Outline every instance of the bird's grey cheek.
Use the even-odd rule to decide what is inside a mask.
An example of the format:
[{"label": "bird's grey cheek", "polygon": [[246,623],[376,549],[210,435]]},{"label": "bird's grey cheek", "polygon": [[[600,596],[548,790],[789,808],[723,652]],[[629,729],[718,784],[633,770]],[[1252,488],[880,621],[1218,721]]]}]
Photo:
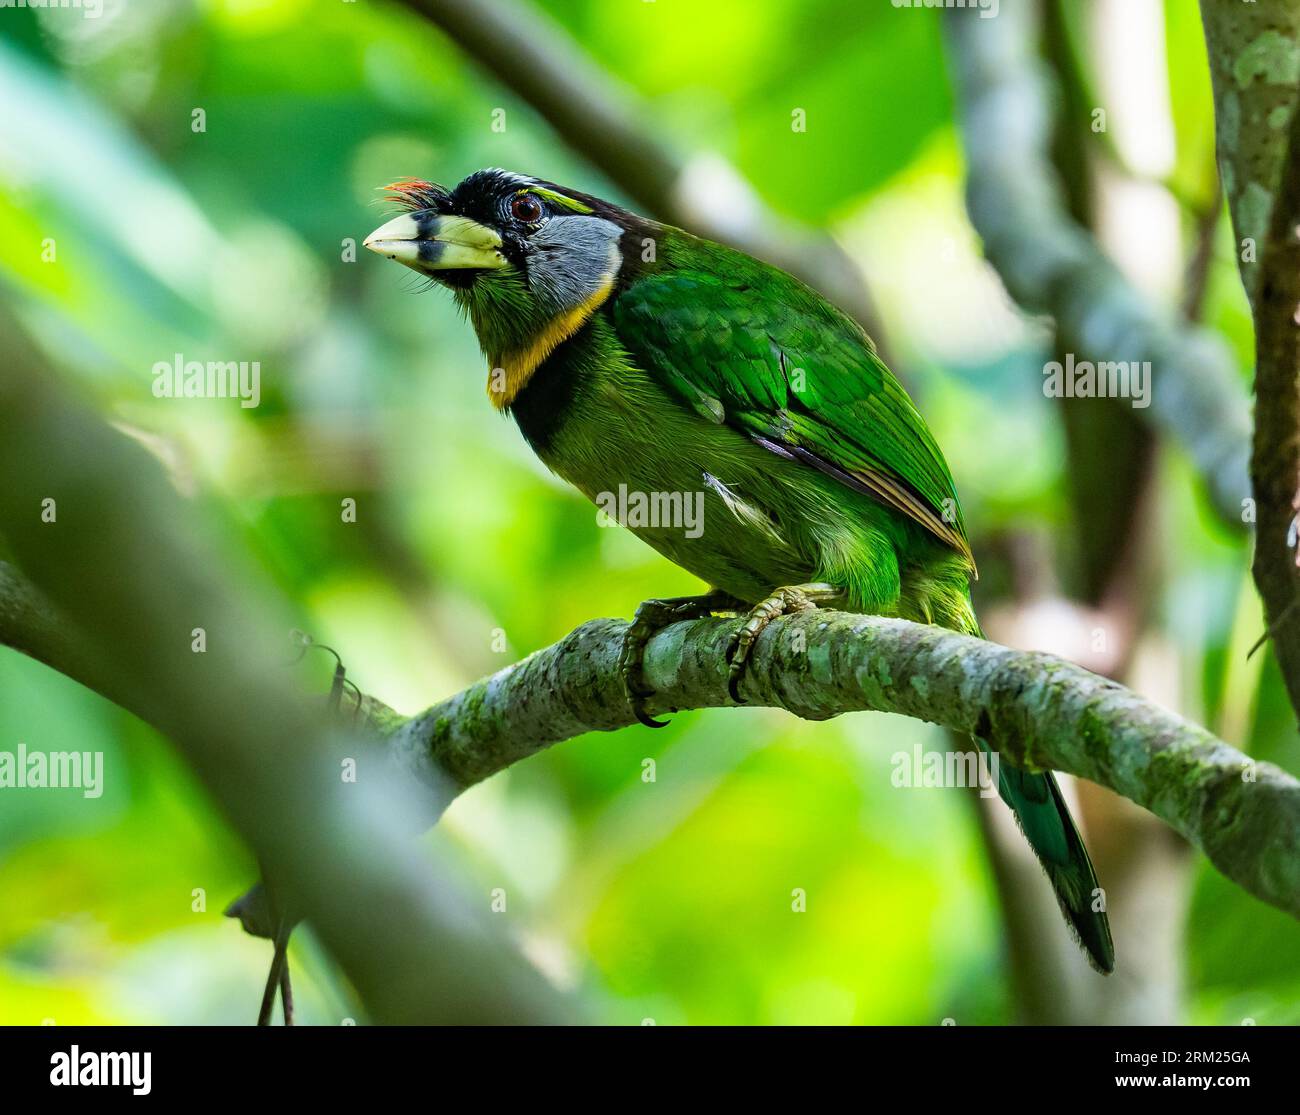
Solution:
[{"label": "bird's grey cheek", "polygon": [[586,298],[588,287],[586,271],[581,265],[582,260],[571,260],[561,253],[552,251],[545,253],[532,253],[528,258],[528,270],[529,286],[540,304],[550,312],[561,312],[580,304]]},{"label": "bird's grey cheek", "polygon": [[582,304],[598,289],[610,267],[611,247],[619,238],[621,230],[610,222],[590,217],[558,217],[551,220],[534,234],[530,243],[527,258],[529,285],[537,299],[553,312],[561,312]]}]

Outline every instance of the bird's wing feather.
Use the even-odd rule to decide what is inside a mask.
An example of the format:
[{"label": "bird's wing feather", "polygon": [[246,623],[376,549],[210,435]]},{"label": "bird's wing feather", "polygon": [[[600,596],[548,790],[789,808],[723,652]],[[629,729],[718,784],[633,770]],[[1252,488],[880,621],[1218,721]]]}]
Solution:
[{"label": "bird's wing feather", "polygon": [[866,335],[857,325],[797,280],[737,253],[717,249],[723,266],[661,270],[638,278],[614,300],[610,313],[621,342],[640,365],[709,421],[731,425],[774,452],[804,462],[852,488],[867,493],[914,520],[968,558],[970,551],[951,475],[935,441],[905,391],[875,353]]}]

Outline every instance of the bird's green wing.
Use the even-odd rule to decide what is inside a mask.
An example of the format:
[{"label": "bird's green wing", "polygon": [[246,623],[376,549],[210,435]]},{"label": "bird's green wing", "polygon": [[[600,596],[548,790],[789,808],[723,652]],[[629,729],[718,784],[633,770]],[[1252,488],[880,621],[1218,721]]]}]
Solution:
[{"label": "bird's green wing", "polygon": [[907,515],[968,558],[970,551],[951,475],[935,441],[903,388],[879,359],[862,329],[814,292],[786,274],[737,253],[712,246],[707,266],[665,269],[638,277],[615,299],[610,312],[620,341],[639,364],[703,417],[736,428],[775,453],[797,459]]}]

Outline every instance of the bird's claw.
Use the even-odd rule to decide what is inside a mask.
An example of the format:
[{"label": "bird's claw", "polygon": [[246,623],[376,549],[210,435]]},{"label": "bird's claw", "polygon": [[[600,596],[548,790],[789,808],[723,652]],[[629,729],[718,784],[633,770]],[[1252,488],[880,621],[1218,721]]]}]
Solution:
[{"label": "bird's claw", "polygon": [[658,728],[666,726],[667,722],[655,719],[647,711],[645,705],[647,699],[653,695],[653,689],[645,682],[643,670],[643,656],[646,645],[655,632],[665,621],[658,607],[666,602],[656,600],[642,602],[638,608],[633,621],[625,635],[620,654],[619,666],[629,704],[634,715],[639,722],[647,727]]},{"label": "bird's claw", "polygon": [[655,719],[646,709],[646,701],[654,695],[654,690],[645,680],[643,667],[645,649],[651,638],[661,629],[677,621],[704,617],[719,611],[732,610],[735,602],[725,594],[714,592],[701,596],[646,600],[637,609],[632,623],[627,629],[620,653],[619,666],[630,707],[637,720],[646,727],[659,728],[667,726],[668,721]]},{"label": "bird's claw", "polygon": [[814,609],[820,604],[840,599],[841,591],[829,585],[819,583],[779,588],[749,611],[746,621],[731,637],[726,654],[726,660],[729,666],[727,686],[730,697],[737,705],[746,703],[739,690],[752,649],[757,639],[771,622],[782,615],[790,615]]}]

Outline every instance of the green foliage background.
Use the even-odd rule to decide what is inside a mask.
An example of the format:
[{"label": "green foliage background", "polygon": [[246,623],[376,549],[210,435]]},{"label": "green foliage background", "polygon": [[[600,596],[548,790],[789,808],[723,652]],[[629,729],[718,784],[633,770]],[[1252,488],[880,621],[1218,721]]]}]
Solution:
[{"label": "green foliage background", "polygon": [[[380,260],[342,258],[382,218],[375,187],[406,174],[452,181],[481,166],[502,165],[619,199],[620,191],[568,152],[544,123],[408,11],[377,2],[109,0],[99,21],[71,12],[0,11],[0,281],[52,358],[108,415],[152,445],[233,549],[249,548],[299,610],[302,628],[338,649],[359,687],[410,713],[599,615],[628,615],[642,597],[692,591],[695,582],[628,535],[596,527],[594,510],[548,475],[485,400],[483,359],[447,300]],[[1009,1021],[999,916],[972,813],[958,792],[892,788],[890,755],[943,739],[918,722],[867,714],[811,725],[773,711],[680,715],[665,729],[575,739],[466,794],[446,817],[470,902],[505,887],[509,918],[530,956],[613,1023],[976,1023]],[[733,161],[776,212],[835,230],[868,271],[911,385],[952,465],[979,547],[1015,529],[1048,537],[1068,580],[1070,524],[1056,416],[1040,389],[1046,331],[1009,311],[963,213],[960,148],[936,17],[853,0],[550,0],[544,5],[601,63],[650,100],[654,129],[681,148],[715,150]],[[220,915],[257,870],[165,741],[104,701],[10,651],[0,651],[0,748],[103,750],[108,788],[98,801],[71,791],[0,791],[0,1022],[247,1022],[254,1012],[270,951]],[[1165,553],[1158,636],[1175,649],[1185,711],[1251,752],[1300,771],[1295,725],[1274,672],[1242,664],[1259,625],[1243,544],[1216,525],[1177,451],[1168,452],[1157,508]],[[1300,1021],[1300,937],[1294,924],[1201,866],[1187,928],[1190,1022]],[[1205,198],[1214,135],[1196,5],[1169,0],[1168,34],[1179,160],[1173,185],[1192,201]],[[261,360],[263,405],[153,398],[151,367],[178,353],[195,360]],[[302,1021],[333,1024],[361,1009],[306,933],[294,947]],[[1234,342],[1247,376],[1251,339],[1227,230],[1220,230],[1206,316]],[[342,497],[358,499],[358,523],[340,523]],[[808,133],[791,132],[792,107],[807,110]],[[793,889],[807,891],[807,913],[791,913]],[[45,237],[57,241],[57,263],[41,261]]]}]

